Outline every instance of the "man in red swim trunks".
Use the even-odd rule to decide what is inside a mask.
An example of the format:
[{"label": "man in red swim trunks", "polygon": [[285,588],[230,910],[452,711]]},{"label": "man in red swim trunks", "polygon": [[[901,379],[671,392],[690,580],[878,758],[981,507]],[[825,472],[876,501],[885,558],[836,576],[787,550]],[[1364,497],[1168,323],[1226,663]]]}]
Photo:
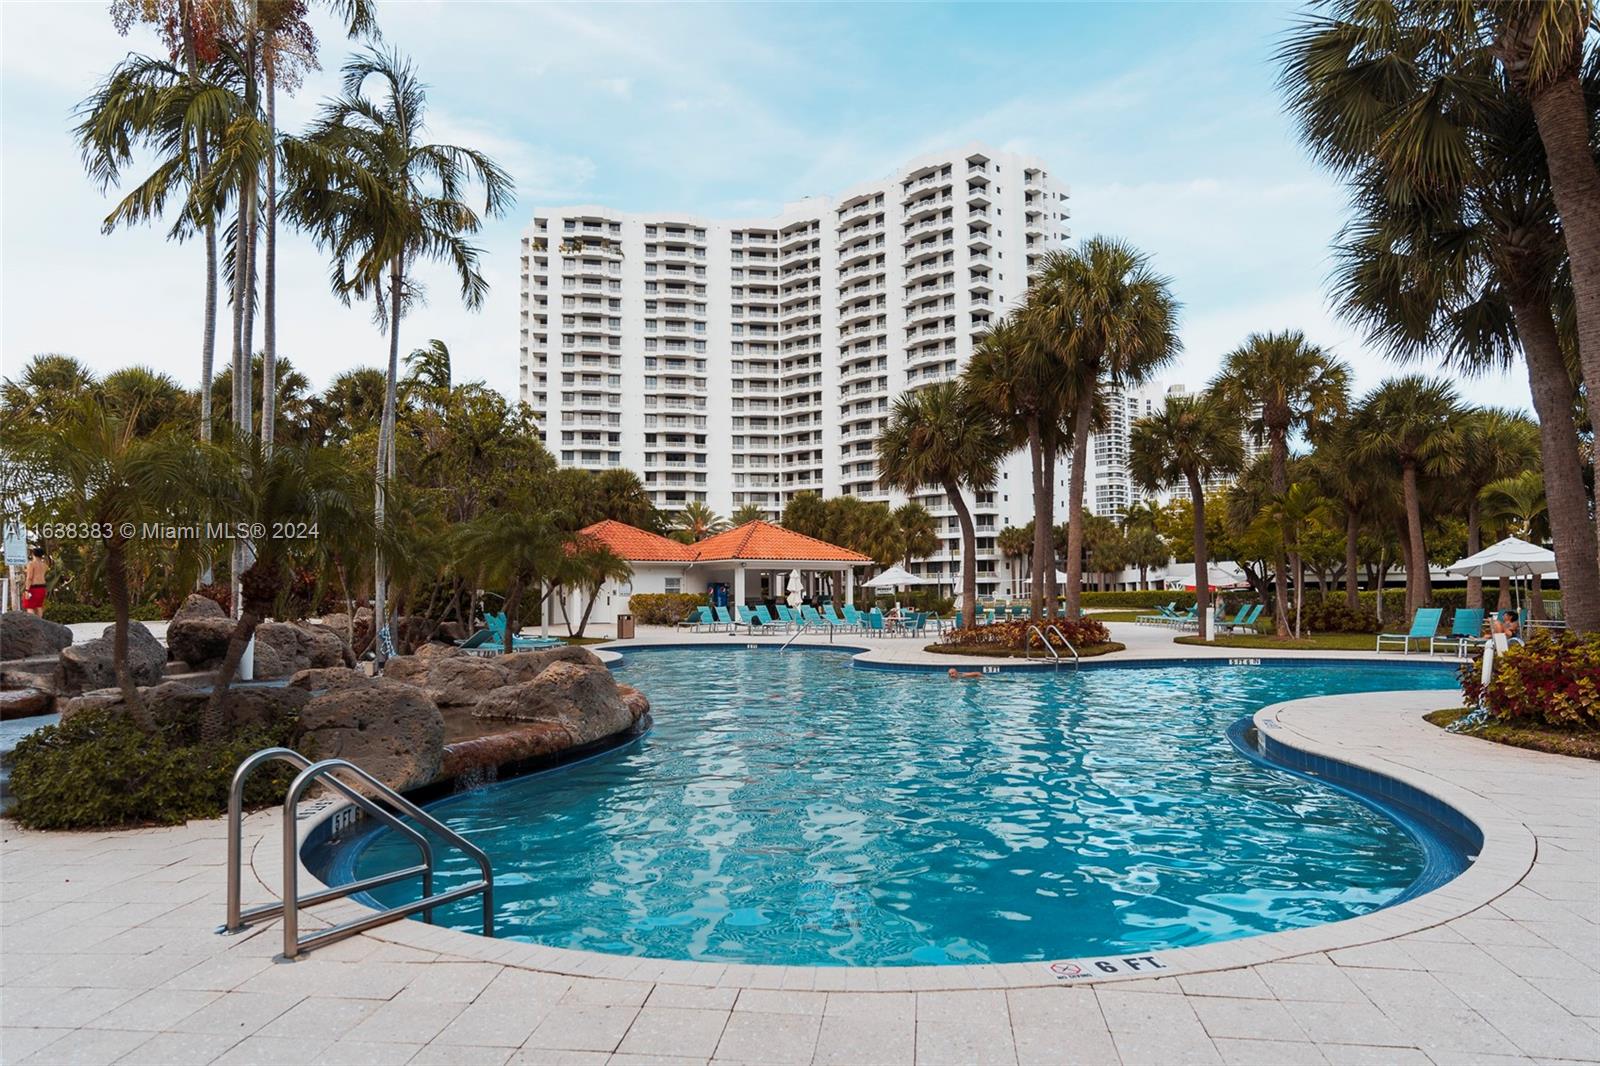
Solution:
[{"label": "man in red swim trunks", "polygon": [[24,584],[23,609],[28,613],[42,617],[45,603],[47,567],[44,550],[36,547],[25,568],[24,575]]}]

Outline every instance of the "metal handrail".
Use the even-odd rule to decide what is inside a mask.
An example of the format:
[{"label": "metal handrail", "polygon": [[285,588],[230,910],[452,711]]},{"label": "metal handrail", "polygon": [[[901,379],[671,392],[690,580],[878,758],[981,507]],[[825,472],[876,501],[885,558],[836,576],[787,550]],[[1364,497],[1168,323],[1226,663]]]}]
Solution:
[{"label": "metal handrail", "polygon": [[1031,661],[1032,657],[1031,651],[1033,635],[1037,634],[1046,651],[1048,651],[1055,662],[1059,664],[1060,656],[1050,644],[1045,634],[1037,624],[1031,624],[1027,630],[1025,648],[1025,658]]},{"label": "metal handrail", "polygon": [[[289,748],[270,748],[251,755],[236,772],[230,797],[228,849],[228,921],[219,932],[232,933],[244,928],[248,919],[283,915],[285,958],[295,958],[298,953],[419,912],[430,922],[435,907],[481,893],[484,936],[493,937],[493,880],[490,859],[481,849],[355,764],[339,758],[313,762]],[[299,847],[296,808],[306,789],[320,779],[364,811],[411,839],[419,848],[423,861],[418,865],[300,896],[298,890]],[[283,901],[266,904],[242,912],[240,908],[242,805],[245,782],[256,768],[275,759],[301,768],[286,794],[283,810]],[[414,902],[375,912],[301,939],[298,932],[299,909],[421,875],[423,896]],[[436,895],[433,890],[433,852],[426,835],[334,774],[350,774],[380,794],[384,800],[462,850],[478,864],[482,879]]]},{"label": "metal handrail", "polygon": [[1046,627],[1046,633],[1053,633],[1058,636],[1063,644],[1071,653],[1073,658],[1074,666],[1080,665],[1080,657],[1078,652],[1074,646],[1057,625],[1052,623]]},{"label": "metal handrail", "polygon": [[798,638],[811,623],[808,621],[802,621],[797,624],[795,632],[788,638],[780,648],[780,651],[787,650],[792,643]]}]

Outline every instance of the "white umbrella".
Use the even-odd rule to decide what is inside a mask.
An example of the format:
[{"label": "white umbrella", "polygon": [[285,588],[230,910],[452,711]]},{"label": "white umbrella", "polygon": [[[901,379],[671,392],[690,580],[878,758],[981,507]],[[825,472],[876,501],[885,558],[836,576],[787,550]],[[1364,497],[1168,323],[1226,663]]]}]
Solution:
[{"label": "white umbrella", "polygon": [[1448,572],[1479,577],[1518,577],[1556,573],[1557,568],[1554,552],[1514,537],[1509,537],[1473,555],[1457,561],[1447,568]]},{"label": "white umbrella", "polygon": [[898,586],[922,585],[934,583],[932,579],[913,574],[898,565],[891,567],[872,579],[862,583],[864,588],[880,588],[891,589]]}]

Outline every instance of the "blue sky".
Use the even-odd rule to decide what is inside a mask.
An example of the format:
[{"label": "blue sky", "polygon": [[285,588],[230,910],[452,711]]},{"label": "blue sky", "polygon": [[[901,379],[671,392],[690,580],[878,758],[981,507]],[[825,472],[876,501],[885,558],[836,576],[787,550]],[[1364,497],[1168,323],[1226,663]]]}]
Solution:
[{"label": "blue sky", "polygon": [[[429,303],[405,320],[404,349],[440,336],[455,353],[458,373],[512,391],[517,365],[517,237],[538,205],[594,201],[621,209],[747,215],[884,174],[917,152],[979,140],[1043,156],[1071,187],[1074,236],[1116,233],[1150,252],[1183,303],[1184,356],[1169,378],[1199,384],[1251,330],[1300,328],[1350,361],[1363,388],[1396,371],[1331,314],[1324,299],[1329,245],[1343,218],[1343,192],[1305,159],[1278,104],[1271,53],[1295,6],[1264,4],[569,6],[508,3],[377,3],[386,42],[413,57],[430,88],[432,138],[485,148],[514,174],[517,207],[479,236],[493,293],[480,313],[464,312],[445,273],[429,270]],[[83,177],[68,131],[73,107],[126,51],[157,48],[148,30],[118,38],[101,3],[0,4],[3,165],[3,372],[9,374],[35,351],[66,351],[101,369],[145,362],[192,384],[198,377],[200,246],[168,244],[156,230],[99,234],[108,203]],[[386,348],[364,308],[346,309],[327,293],[325,262],[301,235],[287,233],[280,262],[280,350],[320,386],[343,368],[381,362]],[[287,129],[303,125],[333,85],[347,46],[331,24],[320,24],[324,68],[279,109]],[[1526,380],[1516,374],[1460,382],[1469,399],[1527,407]]]}]

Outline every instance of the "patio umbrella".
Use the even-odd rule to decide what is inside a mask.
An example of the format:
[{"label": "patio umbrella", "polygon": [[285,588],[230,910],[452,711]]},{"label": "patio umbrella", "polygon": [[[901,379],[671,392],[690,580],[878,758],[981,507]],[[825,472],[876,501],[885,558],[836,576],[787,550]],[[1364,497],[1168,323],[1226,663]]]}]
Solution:
[{"label": "patio umbrella", "polygon": [[891,589],[898,586],[925,585],[934,583],[932,579],[913,574],[898,565],[891,567],[869,581],[863,582],[862,587],[877,589]]},{"label": "patio umbrella", "polygon": [[[1514,537],[1507,538],[1471,556],[1458,560],[1446,568],[1448,572],[1483,578],[1510,577],[1515,582],[1518,578],[1557,573],[1555,554],[1550,550]],[[1521,604],[1521,585],[1517,584],[1517,601]]]}]

